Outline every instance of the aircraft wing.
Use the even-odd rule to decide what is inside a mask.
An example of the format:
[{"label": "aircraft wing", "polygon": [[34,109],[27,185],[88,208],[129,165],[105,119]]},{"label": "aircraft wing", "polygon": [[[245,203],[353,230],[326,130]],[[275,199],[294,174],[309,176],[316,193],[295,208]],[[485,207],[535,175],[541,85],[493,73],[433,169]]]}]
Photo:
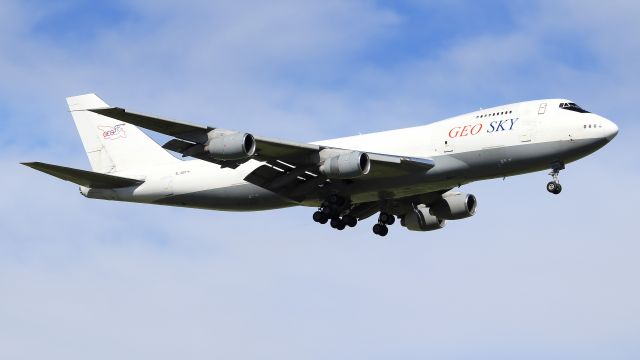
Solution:
[{"label": "aircraft wing", "polygon": [[[176,138],[163,145],[165,149],[181,153],[186,156],[191,156],[227,167],[235,168],[245,161],[220,161],[205,155],[197,145],[203,145],[208,140],[207,133],[216,128],[169,120],[131,112],[121,108],[114,107],[112,108],[92,109],[90,111],[134,125]],[[261,159],[279,159],[296,161],[315,154],[322,149],[317,145],[279,140],[255,136],[257,157]]]},{"label": "aircraft wing", "polygon": [[21,164],[53,176],[79,185],[91,188],[116,188],[133,186],[142,184],[144,181],[140,180],[116,176],[100,173],[67,167],[39,162],[30,162]]},{"label": "aircraft wing", "polygon": [[223,167],[235,168],[252,158],[266,163],[246,176],[244,180],[296,201],[303,201],[309,194],[316,193],[321,189],[338,183],[342,186],[369,179],[403,176],[420,171],[427,171],[435,165],[432,159],[415,158],[384,154],[368,153],[370,161],[370,171],[365,175],[354,179],[342,180],[329,179],[318,171],[318,167],[323,158],[323,153],[339,154],[354,151],[350,149],[338,149],[319,145],[281,140],[255,136],[256,150],[252,157],[240,160],[221,160],[213,158],[205,149],[205,145],[209,139],[208,133],[216,128],[207,126],[197,125],[130,112],[120,108],[109,108],[89,109],[93,112],[144,128],[170,136],[175,138],[162,145],[166,149],[180,153],[184,156],[188,156],[215,163]]}]

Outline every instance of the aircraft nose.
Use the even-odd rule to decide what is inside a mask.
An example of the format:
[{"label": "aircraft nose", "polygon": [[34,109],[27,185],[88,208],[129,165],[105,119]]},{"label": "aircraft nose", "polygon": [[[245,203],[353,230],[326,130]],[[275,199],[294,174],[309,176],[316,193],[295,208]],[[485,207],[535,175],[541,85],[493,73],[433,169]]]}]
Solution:
[{"label": "aircraft nose", "polygon": [[605,119],[603,126],[603,129],[605,133],[604,137],[608,140],[606,141],[611,141],[618,133],[619,129],[617,125],[613,122],[609,120]]}]

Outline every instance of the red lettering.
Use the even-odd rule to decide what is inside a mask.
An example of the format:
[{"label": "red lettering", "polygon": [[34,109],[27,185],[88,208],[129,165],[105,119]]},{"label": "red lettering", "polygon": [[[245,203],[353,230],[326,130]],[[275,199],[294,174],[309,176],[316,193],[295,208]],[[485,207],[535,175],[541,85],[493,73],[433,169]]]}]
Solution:
[{"label": "red lettering", "polygon": [[452,128],[449,132],[449,137],[451,138],[462,137],[470,135],[476,135],[480,132],[483,127],[482,123],[478,123],[474,125],[467,125],[460,127],[460,126]]},{"label": "red lettering", "polygon": [[475,125],[471,128],[471,135],[475,135],[479,133],[481,131],[482,127],[482,123],[479,123]]}]

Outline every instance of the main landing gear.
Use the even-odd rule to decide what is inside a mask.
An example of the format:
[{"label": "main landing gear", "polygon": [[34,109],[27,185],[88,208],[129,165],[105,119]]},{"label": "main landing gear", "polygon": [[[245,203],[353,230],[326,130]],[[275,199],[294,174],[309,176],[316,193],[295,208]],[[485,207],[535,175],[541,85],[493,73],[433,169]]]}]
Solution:
[{"label": "main landing gear", "polygon": [[558,194],[562,191],[562,187],[558,179],[560,170],[563,170],[565,167],[563,163],[557,163],[552,166],[552,172],[548,174],[551,175],[553,179],[553,180],[547,183],[546,187],[547,191],[553,194]]},{"label": "main landing gear", "polygon": [[328,199],[324,201],[319,209],[313,215],[313,220],[318,223],[323,224],[329,222],[331,227],[338,230],[343,230],[347,227],[354,227],[357,225],[358,219],[350,214],[340,216],[347,207],[347,200],[335,194],[328,197]]},{"label": "main landing gear", "polygon": [[392,225],[395,221],[395,217],[391,214],[389,214],[385,212],[381,212],[378,219],[378,222],[373,226],[373,230],[374,234],[385,237],[387,235],[389,230],[388,229],[387,225]]},{"label": "main landing gear", "polygon": [[[358,222],[358,218],[350,214],[351,208],[350,202],[346,199],[337,195],[330,195],[321,205],[317,211],[313,215],[313,220],[318,223],[323,224],[329,223],[332,228],[339,230],[343,230],[347,227],[355,227]],[[394,224],[396,219],[395,216],[382,210],[379,215],[377,223],[373,227],[373,232],[380,236],[386,236],[389,231],[388,226]]]}]

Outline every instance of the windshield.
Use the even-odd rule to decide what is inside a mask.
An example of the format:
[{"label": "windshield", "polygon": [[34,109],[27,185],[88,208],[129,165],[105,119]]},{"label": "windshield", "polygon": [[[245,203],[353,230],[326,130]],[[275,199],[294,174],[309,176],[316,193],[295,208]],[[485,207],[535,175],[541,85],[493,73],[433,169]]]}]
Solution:
[{"label": "windshield", "polygon": [[579,112],[580,113],[589,113],[589,111],[585,110],[575,103],[560,103],[559,107],[562,109]]}]

